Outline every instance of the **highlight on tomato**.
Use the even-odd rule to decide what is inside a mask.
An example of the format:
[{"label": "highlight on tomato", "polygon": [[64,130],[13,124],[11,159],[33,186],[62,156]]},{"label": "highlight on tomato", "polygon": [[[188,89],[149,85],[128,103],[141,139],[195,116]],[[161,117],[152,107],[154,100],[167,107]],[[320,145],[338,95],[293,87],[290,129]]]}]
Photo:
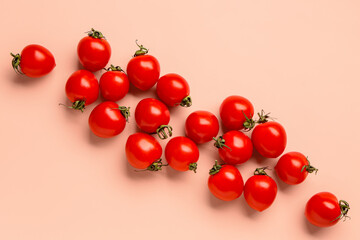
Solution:
[{"label": "highlight on tomato", "polygon": [[192,140],[196,143],[199,144],[211,141],[213,138],[217,136],[219,129],[219,124],[218,120],[216,116],[210,112],[206,111],[195,111],[188,116],[185,123],[185,130],[186,136]]},{"label": "highlight on tomato", "polygon": [[129,82],[128,78],[126,74],[121,68],[122,67],[118,66],[111,65],[109,68],[105,69],[107,71],[101,76],[99,85],[101,94],[104,99],[110,101],[118,101],[125,97],[129,90]]},{"label": "highlight on tomato", "polygon": [[11,53],[12,58],[12,66],[16,73],[23,74],[29,77],[34,78],[41,77],[51,72],[54,68],[56,66],[54,56],[49,50],[44,47],[36,44],[32,44],[27,46],[22,50],[21,54],[15,54]]}]

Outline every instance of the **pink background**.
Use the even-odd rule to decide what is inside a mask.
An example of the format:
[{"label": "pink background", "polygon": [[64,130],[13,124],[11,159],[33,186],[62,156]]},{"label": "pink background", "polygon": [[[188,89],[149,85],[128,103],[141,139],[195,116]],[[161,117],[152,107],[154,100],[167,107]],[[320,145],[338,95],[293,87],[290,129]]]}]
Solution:
[{"label": "pink background", "polygon": [[[359,170],[360,110],[359,106],[360,2],[356,0],[324,0],[222,1],[221,6],[218,1],[106,1],[85,0],[81,1],[1,0],[0,20],[1,24],[0,115],[1,150],[0,167],[0,239],[37,239],[211,239],[354,239],[358,238],[359,214]],[[135,39],[150,49],[150,53],[159,59],[161,66],[161,75],[171,72],[179,73],[189,81],[194,104],[190,109],[178,108],[170,110],[175,136],[184,134],[184,120],[190,112],[201,109],[211,111],[218,115],[218,107],[225,97],[232,94],[241,95],[251,100],[257,110],[266,109],[286,128],[288,136],[287,151],[300,151],[307,155],[313,164],[320,169],[318,175],[312,175],[301,185],[289,186],[279,183],[278,196],[271,208],[262,213],[255,212],[246,205],[243,196],[232,202],[223,202],[214,198],[207,189],[208,171],[217,157],[217,151],[210,143],[202,145],[198,173],[179,173],[169,168],[157,173],[136,173],[127,163],[124,153],[126,137],[137,129],[133,117],[122,134],[112,139],[101,139],[93,135],[88,128],[87,119],[95,104],[89,106],[83,114],[60,107],[57,103],[68,103],[64,93],[64,85],[69,75],[79,68],[76,52],[77,43],[91,27],[101,30],[111,44],[112,50],[111,63],[125,67],[135,50]],[[352,219],[328,229],[317,229],[306,222],[303,212],[307,200],[318,191],[330,191],[350,203]],[[50,49],[56,58],[57,66],[51,74],[41,79],[30,79],[16,75],[11,68],[9,52],[19,53],[25,45],[33,43],[41,44]],[[257,166],[274,166],[277,160],[263,160],[256,154],[249,162],[239,168],[245,181]],[[140,99],[154,95],[154,91],[142,92],[133,89],[120,103],[134,108]]]}]

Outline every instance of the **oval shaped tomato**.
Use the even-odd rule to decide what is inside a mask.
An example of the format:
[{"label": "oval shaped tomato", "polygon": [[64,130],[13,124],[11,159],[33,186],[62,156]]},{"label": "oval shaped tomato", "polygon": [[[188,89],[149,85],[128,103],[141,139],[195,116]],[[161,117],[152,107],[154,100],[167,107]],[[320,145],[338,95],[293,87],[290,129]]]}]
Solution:
[{"label": "oval shaped tomato", "polygon": [[122,106],[119,107],[116,103],[109,101],[98,104],[92,111],[89,117],[89,121],[88,122],[91,130],[96,136],[104,138],[108,138],[113,137],[121,133],[124,129],[127,121],[130,114],[129,112],[129,108]]},{"label": "oval shaped tomato", "polygon": [[275,181],[270,177],[266,174],[265,169],[267,168],[257,168],[254,173],[254,176],[251,177],[246,181],[244,189],[244,196],[246,201],[250,207],[260,212],[264,211],[265,209],[269,208],[274,201],[276,197],[277,191],[277,185]]},{"label": "oval shaped tomato", "polygon": [[188,116],[186,120],[185,127],[185,132],[187,137],[188,137],[196,143],[200,144],[203,143],[211,141],[218,133],[219,129],[219,124],[218,120],[215,115],[207,111],[195,111]]},{"label": "oval shaped tomato", "polygon": [[197,166],[197,162],[199,158],[199,151],[197,145],[193,141],[186,137],[179,136],[170,140],[167,144],[165,150],[165,156],[168,163],[173,169],[180,171],[184,171],[191,170],[196,172]]},{"label": "oval shaped tomato", "polygon": [[216,139],[214,137],[215,145],[218,149],[219,155],[222,160],[227,164],[231,164],[231,165],[244,163],[250,159],[252,155],[253,150],[253,146],[250,138],[243,133],[239,131],[234,130],[228,132]]},{"label": "oval shaped tomato", "polygon": [[167,105],[172,107],[179,105],[185,107],[189,107],[193,104],[190,95],[190,90],[189,86],[187,82],[184,78],[179,75],[174,73],[170,73],[163,76],[159,79],[157,84],[156,89],[157,94],[161,101],[162,101]]},{"label": "oval shaped tomato", "polygon": [[11,56],[13,56],[12,65],[14,69],[17,73],[24,74],[29,77],[35,78],[36,77],[40,77],[45,75],[51,72],[54,68],[56,66],[54,56],[49,50],[44,47],[36,44],[32,44],[27,46],[22,50],[21,54],[15,54],[17,55],[11,53]]},{"label": "oval shaped tomato", "polygon": [[279,159],[275,168],[277,174],[280,179],[286,183],[292,185],[298,184],[304,181],[308,174],[309,173],[316,172],[319,170],[311,166],[307,158],[302,154],[298,152],[290,152],[285,154]]},{"label": "oval shaped tomato", "polygon": [[350,208],[349,204],[343,200],[338,201],[335,195],[329,192],[319,192],[313,196],[309,199],[306,205],[305,211],[305,215],[308,221],[312,224],[319,227],[329,227],[335,225],[340,219],[348,217],[347,214]]},{"label": "oval shaped tomato", "polygon": [[282,125],[276,122],[266,122],[258,125],[254,128],[251,137],[254,146],[257,151],[263,156],[269,158],[276,158],[282,154],[286,147],[287,140],[287,136],[285,130]]},{"label": "oval shaped tomato", "polygon": [[161,145],[159,143],[155,138],[150,135],[143,133],[136,133],[129,136],[126,143],[125,150],[127,159],[131,166],[135,168],[140,169],[152,171],[157,171],[161,170],[163,165],[161,161],[162,149]]},{"label": "oval shaped tomato", "polygon": [[111,49],[110,45],[101,32],[97,31],[92,28],[88,33],[88,36],[81,39],[78,45],[77,49],[79,60],[83,67],[89,71],[94,72],[102,69],[106,66],[109,61],[111,54]]},{"label": "oval shaped tomato", "polygon": [[228,130],[240,130],[245,128],[244,124],[249,128],[246,124],[247,120],[252,118],[254,114],[254,108],[251,102],[247,99],[241,96],[234,95],[226,98],[222,103],[220,107],[220,117],[224,126]]},{"label": "oval shaped tomato", "polygon": [[213,195],[219,199],[226,201],[230,201],[236,199],[240,197],[243,191],[244,182],[242,177],[238,169],[231,165],[219,165],[216,160],[212,169],[210,169],[208,183],[208,187],[210,191]]},{"label": "oval shaped tomato", "polygon": [[94,74],[86,70],[78,70],[71,75],[66,82],[65,91],[68,98],[73,104],[70,108],[83,111],[84,108],[97,100],[99,93],[99,87],[98,82]]},{"label": "oval shaped tomato", "polygon": [[150,55],[147,55],[148,49],[144,48],[143,45],[138,45],[136,41],[136,43],[140,49],[136,52],[134,56],[129,62],[127,66],[127,72],[129,80],[135,87],[139,89],[144,91],[149,89],[155,85],[159,78],[160,74],[160,66],[158,60],[154,57]]},{"label": "oval shaped tomato", "polygon": [[119,66],[115,67],[116,66],[111,65],[103,75],[101,76],[99,85],[101,94],[102,95],[104,99],[111,101],[117,101],[123,98],[128,93],[129,89],[129,81],[126,74],[124,72]]},{"label": "oval shaped tomato", "polygon": [[[158,100],[153,98],[147,98],[140,101],[137,106],[135,110],[135,119],[138,127],[143,131],[150,133],[157,133],[160,139],[165,139],[169,136],[172,137],[172,127],[168,125],[170,118],[170,113],[168,109],[165,104]],[[167,129],[168,133],[165,132],[165,129]]]}]

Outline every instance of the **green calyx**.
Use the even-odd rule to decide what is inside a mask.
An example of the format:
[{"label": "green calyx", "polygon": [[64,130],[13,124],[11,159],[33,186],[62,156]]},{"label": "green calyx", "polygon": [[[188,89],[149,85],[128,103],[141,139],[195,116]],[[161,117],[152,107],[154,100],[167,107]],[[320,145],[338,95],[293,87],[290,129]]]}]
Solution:
[{"label": "green calyx", "polygon": [[304,165],[301,170],[302,173],[304,170],[305,170],[310,173],[316,172],[314,173],[317,174],[318,170],[318,169],[310,165],[310,161],[309,161],[307,156],[308,165]]},{"label": "green calyx", "polygon": [[225,144],[225,138],[224,140],[222,136],[220,136],[217,138],[213,137],[214,142],[215,140],[214,146],[217,148],[221,148],[225,147],[231,150],[232,149]]},{"label": "green calyx", "polygon": [[250,118],[242,111],[243,115],[245,116],[246,120],[243,124],[245,130],[249,131],[254,128],[256,124],[260,124],[268,122],[269,117],[270,118],[269,114],[271,113],[265,113],[264,109],[263,111],[262,109],[261,112],[257,114],[259,118],[258,120],[254,120],[251,115]]},{"label": "green calyx", "polygon": [[101,39],[104,38],[105,40],[105,37],[101,32],[97,31],[93,28],[91,28],[91,30],[85,33],[89,34],[87,35],[89,36],[97,39]]},{"label": "green calyx", "polygon": [[82,113],[85,108],[85,105],[86,99],[82,99],[84,100],[78,100],[74,102],[73,102],[71,106],[68,106],[64,104],[60,103],[59,105],[65,106],[65,107],[76,110],[80,110]]},{"label": "green calyx", "polygon": [[158,171],[162,170],[163,165],[164,166],[168,166],[168,164],[164,164],[162,163],[162,159],[160,159],[154,162],[148,167],[144,170],[147,171]]},{"label": "green calyx", "polygon": [[23,74],[23,72],[22,72],[20,67],[21,55],[19,53],[17,54],[10,53],[11,56],[13,57],[12,62],[12,66],[15,72],[19,74]]},{"label": "green calyx", "polygon": [[192,104],[192,100],[190,96],[185,97],[182,101],[181,100],[180,106],[185,107],[190,107]]},{"label": "green calyx", "polygon": [[255,172],[254,170],[254,175],[264,175],[268,176],[268,175],[265,170],[269,168],[267,167],[263,167],[261,168],[256,168]]},{"label": "green calyx", "polygon": [[256,122],[259,123],[264,123],[268,122],[269,117],[270,118],[269,114],[270,116],[270,113],[265,113],[265,111],[263,110],[261,110],[261,113],[257,113],[259,118]]},{"label": "green calyx", "polygon": [[134,57],[143,55],[147,54],[149,50],[142,45],[140,45],[138,44],[138,40],[136,40],[136,44],[140,49],[135,52]]},{"label": "green calyx", "polygon": [[213,166],[214,167],[209,170],[209,175],[214,175],[218,173],[222,167],[219,163],[218,165],[218,161],[216,159],[215,162]]},{"label": "green calyx", "polygon": [[110,65],[110,67],[106,68],[104,68],[104,70],[109,71],[117,71],[124,72],[124,70],[119,66]]},{"label": "green calyx", "polygon": [[196,162],[194,163],[190,163],[189,166],[189,170],[194,171],[194,173],[196,173],[197,167],[197,163]]},{"label": "green calyx", "polygon": [[119,109],[121,113],[124,117],[126,121],[126,122],[130,122],[128,120],[130,116],[130,107],[123,106],[119,106],[118,110]]},{"label": "green calyx", "polygon": [[341,213],[337,218],[332,221],[335,221],[339,219],[344,219],[344,222],[347,218],[351,218],[348,216],[347,215],[350,208],[349,204],[348,202],[344,200],[340,200],[339,203],[339,205]]},{"label": "green calyx", "polygon": [[[167,139],[167,138],[172,136],[172,130],[173,130],[171,126],[169,125],[161,125],[156,131],[157,134],[161,140]],[[167,134],[166,132],[165,130],[167,130]]]}]

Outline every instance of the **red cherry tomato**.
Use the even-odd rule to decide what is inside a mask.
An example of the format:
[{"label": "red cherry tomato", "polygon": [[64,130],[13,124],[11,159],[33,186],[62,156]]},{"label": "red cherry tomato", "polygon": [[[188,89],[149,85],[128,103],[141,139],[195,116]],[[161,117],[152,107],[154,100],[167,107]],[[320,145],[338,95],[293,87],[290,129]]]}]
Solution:
[{"label": "red cherry tomato", "polygon": [[155,138],[150,135],[143,133],[136,133],[129,136],[126,143],[125,149],[128,162],[134,167],[138,169],[153,171],[157,171],[161,170],[163,165],[161,161],[162,149],[161,145],[159,143]]},{"label": "red cherry tomato", "polygon": [[329,192],[319,192],[310,198],[306,205],[305,211],[305,215],[308,221],[312,224],[319,227],[329,227],[335,225],[340,219],[347,218],[347,214],[350,208],[348,203],[343,200],[338,201],[335,195]]},{"label": "red cherry tomato", "polygon": [[73,103],[70,108],[83,111],[84,108],[97,100],[99,92],[99,87],[98,82],[95,76],[90,72],[86,70],[78,70],[71,75],[68,79],[65,88],[66,94],[69,100]]},{"label": "red cherry tomato", "polygon": [[319,170],[310,165],[310,164],[307,158],[302,154],[298,152],[291,152],[284,154],[278,161],[276,166],[275,167],[276,172],[279,178],[286,183],[292,185],[298,184],[304,181],[308,174],[309,173],[316,172]]},{"label": "red cherry tomato", "polygon": [[128,93],[129,89],[129,82],[127,76],[119,66],[115,67],[112,64],[107,70],[101,77],[99,87],[100,85],[100,92],[104,99],[111,101],[117,101],[123,98]]},{"label": "red cherry tomato", "polygon": [[190,95],[190,90],[189,86],[187,82],[184,78],[179,75],[174,73],[170,73],[163,76],[159,79],[157,84],[156,89],[157,94],[161,101],[162,101],[169,106],[173,107],[179,105],[185,107],[189,107],[193,104]]},{"label": "red cherry tomato", "polygon": [[159,78],[160,74],[160,66],[158,60],[154,57],[150,55],[145,55],[148,53],[148,49],[144,48],[143,45],[139,45],[136,43],[139,46],[140,50],[136,51],[135,55],[129,62],[127,66],[127,72],[129,80],[135,87],[139,89],[144,91],[149,89],[155,85]]},{"label": "red cherry tomato", "polygon": [[27,46],[22,50],[21,54],[15,54],[17,55],[11,53],[11,56],[13,56],[12,65],[14,69],[17,73],[24,74],[29,77],[40,77],[45,75],[51,72],[56,65],[54,57],[50,51],[41,45],[32,44]]},{"label": "red cherry tomato", "polygon": [[234,130],[228,132],[216,139],[214,137],[215,143],[214,145],[218,148],[219,155],[222,160],[227,164],[231,164],[232,165],[237,164],[241,164],[247,161],[251,158],[253,150],[253,146],[250,138],[243,133],[239,131]]},{"label": "red cherry tomato", "polygon": [[244,189],[244,196],[246,201],[250,207],[260,212],[261,212],[271,206],[276,197],[277,191],[277,185],[275,181],[270,177],[266,174],[265,169],[267,168],[257,168],[254,173],[255,175],[251,177],[246,181]]},{"label": "red cherry tomato", "polygon": [[248,129],[250,123],[247,119],[252,119],[254,113],[254,109],[252,103],[247,99],[241,96],[232,95],[226,98],[222,103],[220,107],[220,117],[224,126],[228,130],[241,130],[246,126]]},{"label": "red cherry tomato", "polygon": [[195,111],[188,116],[186,120],[185,127],[186,136],[188,137],[196,143],[200,144],[203,143],[211,141],[218,133],[219,129],[219,124],[218,120],[215,115],[207,111]]},{"label": "red cherry tomato", "polygon": [[109,61],[111,54],[111,48],[108,42],[105,38],[101,32],[92,29],[88,32],[88,36],[81,39],[78,45],[77,50],[80,63],[82,64],[84,68],[92,72],[94,72],[102,69],[106,66]]},{"label": "red cherry tomato", "polygon": [[199,151],[197,145],[193,141],[186,137],[179,136],[170,140],[167,144],[165,150],[165,156],[167,161],[170,166],[176,170],[181,171],[193,170],[195,173],[197,168],[197,162],[199,158]]},{"label": "red cherry tomato", "polygon": [[119,134],[124,130],[126,122],[129,116],[129,108],[122,106],[119,107],[116,103],[108,101],[98,104],[92,111],[89,117],[89,125],[92,132],[96,135],[103,138],[108,138],[113,137]]},{"label": "red cherry tomato", "polygon": [[253,130],[251,137],[253,144],[255,148],[263,157],[272,158],[276,158],[282,154],[286,147],[287,140],[287,136],[284,128],[279,123],[271,121],[273,122],[268,122],[262,123],[256,126]]},{"label": "red cherry tomato", "polygon": [[236,199],[240,197],[243,191],[244,182],[242,177],[238,169],[231,165],[219,165],[216,160],[213,167],[209,173],[210,175],[208,181],[208,186],[211,193],[216,197],[222,200],[226,201],[230,201]]},{"label": "red cherry tomato", "polygon": [[[165,139],[169,136],[172,137],[172,128],[168,124],[170,120],[170,113],[168,109],[165,104],[158,100],[151,98],[147,98],[140,101],[137,106],[135,110],[135,119],[138,127],[143,131],[149,133],[157,133],[160,139]],[[168,135],[165,131],[166,128],[168,131]]]}]

